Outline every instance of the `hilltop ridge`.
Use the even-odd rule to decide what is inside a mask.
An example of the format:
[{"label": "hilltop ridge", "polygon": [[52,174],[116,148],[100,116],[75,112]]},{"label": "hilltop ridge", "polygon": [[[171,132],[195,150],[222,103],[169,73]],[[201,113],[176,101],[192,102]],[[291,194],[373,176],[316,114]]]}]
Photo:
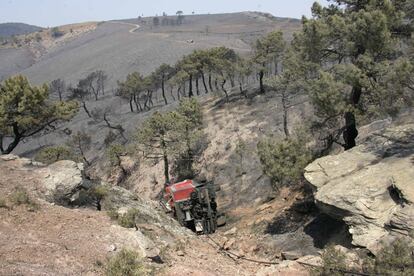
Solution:
[{"label": "hilltop ridge", "polygon": [[40,27],[23,23],[13,23],[9,22],[11,23],[0,23],[0,37],[9,37],[14,36],[27,34],[35,32],[37,32],[43,29],[44,28]]}]

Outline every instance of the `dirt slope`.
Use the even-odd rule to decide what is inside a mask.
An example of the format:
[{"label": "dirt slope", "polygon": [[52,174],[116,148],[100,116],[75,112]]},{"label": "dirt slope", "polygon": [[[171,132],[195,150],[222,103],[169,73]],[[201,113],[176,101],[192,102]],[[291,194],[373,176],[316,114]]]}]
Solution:
[{"label": "dirt slope", "polygon": [[47,203],[36,197],[41,185],[41,180],[35,172],[36,168],[29,165],[23,160],[2,161],[0,163],[0,188],[1,198],[6,200],[13,196],[17,188],[26,188],[31,198],[39,204],[39,210],[31,212],[27,206],[15,206],[8,200],[8,208],[0,208],[0,215],[1,219],[0,226],[0,275],[73,275],[77,274],[92,275],[102,272],[102,268],[97,264],[105,263],[113,244],[120,248],[139,245],[139,238],[131,235],[131,231],[117,226],[113,226],[110,220],[105,214],[88,209],[73,210]]},{"label": "dirt slope", "polygon": [[[177,223],[167,218],[151,224],[137,221],[137,229],[128,229],[120,227],[104,213],[90,208],[68,208],[49,203],[42,199],[44,171],[44,167],[29,160],[7,156],[0,159],[0,191],[2,203],[0,209],[0,275],[103,275],[107,261],[123,248],[133,249],[141,254],[144,264],[156,275],[254,275],[262,270],[265,266],[232,258],[219,250],[219,246],[223,246],[232,252],[248,257],[257,259],[275,261],[274,252],[268,253],[264,252],[264,242],[259,243],[256,238],[246,233],[218,233],[209,237],[196,235],[184,228],[179,227]],[[18,188],[27,190],[31,202],[35,202],[37,206],[31,205],[17,205],[12,199]],[[281,268],[288,275],[295,275],[298,271],[307,275],[303,267]],[[158,211],[153,203],[149,202],[145,206],[145,212],[152,211],[155,215]],[[159,256],[161,262],[155,263],[148,257]],[[244,239],[234,240],[236,234]]]}]

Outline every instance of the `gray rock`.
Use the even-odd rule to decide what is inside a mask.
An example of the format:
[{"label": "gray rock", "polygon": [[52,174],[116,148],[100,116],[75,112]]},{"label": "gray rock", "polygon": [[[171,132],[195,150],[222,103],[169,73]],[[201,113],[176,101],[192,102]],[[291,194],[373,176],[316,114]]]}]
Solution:
[{"label": "gray rock", "polygon": [[59,161],[50,165],[42,170],[42,174],[44,175],[43,183],[42,183],[45,190],[44,197],[50,202],[54,202],[61,205],[67,205],[75,200],[74,195],[85,185],[85,181],[83,177],[83,165],[70,161],[64,160],[66,161]]},{"label": "gray rock", "polygon": [[1,155],[0,158],[1,160],[6,161],[10,161],[15,160],[19,158],[17,155],[12,154],[9,154],[5,155]]},{"label": "gray rock", "polygon": [[117,249],[116,245],[112,244],[108,246],[107,251],[109,252],[113,252],[117,250]]},{"label": "gray rock", "polygon": [[320,209],[329,215],[343,220],[349,227],[349,231],[352,236],[354,245],[368,248],[372,251],[376,250],[379,241],[396,232],[406,234],[414,229],[414,213],[413,209],[414,197],[414,123],[401,126],[391,127],[385,130],[373,133],[362,141],[360,145],[350,150],[337,155],[327,156],[316,160],[305,168],[305,177],[315,189],[315,200]]},{"label": "gray rock", "polygon": [[410,235],[414,228],[414,206],[412,205],[408,205],[404,207],[399,209],[398,211],[394,213],[394,215],[391,219],[388,226],[392,228],[393,230],[406,235]]},{"label": "gray rock", "polygon": [[237,233],[237,229],[238,228],[234,227],[233,228],[229,230],[224,233],[225,236],[231,235],[235,235]]},{"label": "gray rock", "polygon": [[290,251],[288,252],[282,252],[281,255],[282,260],[296,260],[302,257],[302,256],[303,255],[298,252]]}]

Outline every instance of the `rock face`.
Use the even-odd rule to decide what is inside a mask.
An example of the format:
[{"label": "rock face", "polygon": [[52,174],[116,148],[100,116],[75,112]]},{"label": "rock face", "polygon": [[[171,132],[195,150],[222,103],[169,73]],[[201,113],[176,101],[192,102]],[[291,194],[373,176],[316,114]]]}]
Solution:
[{"label": "rock face", "polygon": [[333,217],[343,220],[349,227],[349,231],[352,236],[354,245],[365,247],[373,252],[377,250],[379,241],[390,238],[395,235],[407,235],[414,230],[414,123],[397,126],[392,126],[384,130],[371,133],[363,141],[359,141],[359,146],[337,155],[327,156],[316,160],[305,169],[305,177],[315,189],[315,201],[322,211]]}]

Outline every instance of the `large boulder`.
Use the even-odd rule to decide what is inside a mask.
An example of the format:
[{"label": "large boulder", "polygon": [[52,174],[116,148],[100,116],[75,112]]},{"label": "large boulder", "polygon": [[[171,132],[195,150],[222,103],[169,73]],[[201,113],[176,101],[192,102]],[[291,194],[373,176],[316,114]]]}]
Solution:
[{"label": "large boulder", "polygon": [[72,161],[65,160],[63,161],[59,161],[48,166],[42,169],[40,173],[44,176],[42,182],[44,190],[44,196],[47,201],[56,203],[62,205],[67,205],[76,200],[76,196],[81,189],[89,187],[89,181],[84,178],[83,171],[83,165]]},{"label": "large boulder", "polygon": [[359,146],[337,155],[327,156],[316,160],[305,168],[305,177],[314,188],[316,203],[322,211],[333,217],[343,220],[349,227],[349,231],[352,236],[354,245],[365,247],[374,252],[378,249],[379,241],[390,238],[396,235],[409,235],[414,228],[414,123],[397,126],[393,126],[381,131],[375,131],[365,137],[363,141],[359,141]]}]

